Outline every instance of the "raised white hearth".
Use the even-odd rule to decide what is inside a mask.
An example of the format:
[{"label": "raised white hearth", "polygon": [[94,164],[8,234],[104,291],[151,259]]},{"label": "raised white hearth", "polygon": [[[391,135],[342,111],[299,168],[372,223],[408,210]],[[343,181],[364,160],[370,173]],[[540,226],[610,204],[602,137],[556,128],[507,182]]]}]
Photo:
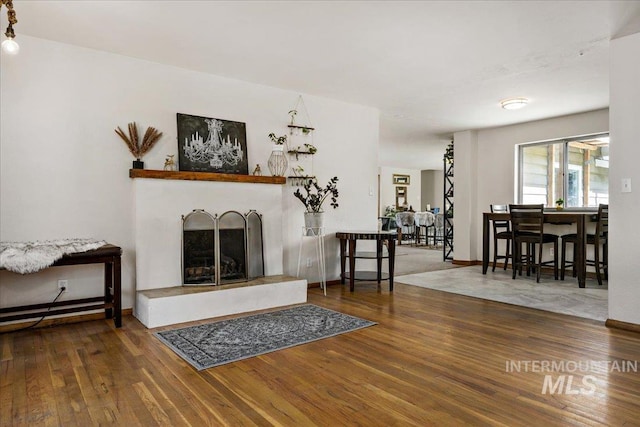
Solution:
[{"label": "raised white hearth", "polygon": [[137,291],[135,317],[139,319],[146,327],[151,328],[192,321],[248,312],[307,302],[307,280],[293,277],[280,275],[256,279],[246,282],[216,286],[188,286],[170,287]]}]

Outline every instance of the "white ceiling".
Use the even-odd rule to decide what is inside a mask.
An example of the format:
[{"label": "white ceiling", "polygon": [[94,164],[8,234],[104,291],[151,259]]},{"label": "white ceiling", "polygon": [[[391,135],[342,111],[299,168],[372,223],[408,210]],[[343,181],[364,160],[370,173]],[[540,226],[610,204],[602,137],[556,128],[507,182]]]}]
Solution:
[{"label": "white ceiling", "polygon": [[[35,1],[13,0],[18,19],[16,41],[23,34],[101,50],[218,75],[379,108],[380,112],[380,165],[418,169],[441,169],[443,150],[454,131],[499,126],[608,107],[609,39],[640,23],[640,1],[496,1],[410,2],[388,1],[263,1],[241,2],[205,1]],[[515,111],[501,110],[499,100],[523,95],[532,101],[526,109]]]}]

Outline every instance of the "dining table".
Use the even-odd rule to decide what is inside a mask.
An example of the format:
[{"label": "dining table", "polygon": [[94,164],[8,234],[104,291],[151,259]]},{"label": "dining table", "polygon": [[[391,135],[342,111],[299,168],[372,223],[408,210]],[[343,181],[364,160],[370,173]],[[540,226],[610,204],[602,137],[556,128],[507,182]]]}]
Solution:
[{"label": "dining table", "polygon": [[[584,288],[586,280],[586,227],[587,221],[593,221],[597,216],[597,211],[593,210],[579,210],[574,211],[568,210],[551,210],[543,212],[544,223],[556,225],[568,225],[575,224],[575,231],[577,235],[577,241],[574,248],[575,254],[575,261],[578,283],[580,288]],[[505,221],[510,221],[510,213],[503,213],[483,212],[483,245],[482,274],[486,274],[489,266],[490,250],[490,229],[492,220]]]}]

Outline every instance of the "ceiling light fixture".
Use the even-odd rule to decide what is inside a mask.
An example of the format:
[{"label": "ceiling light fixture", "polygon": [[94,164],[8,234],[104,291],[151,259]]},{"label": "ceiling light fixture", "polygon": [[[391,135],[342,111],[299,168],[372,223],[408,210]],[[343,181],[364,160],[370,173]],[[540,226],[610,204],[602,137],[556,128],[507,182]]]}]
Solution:
[{"label": "ceiling light fixture", "polygon": [[1,47],[3,51],[9,54],[17,54],[19,50],[19,44],[14,40],[15,34],[13,29],[13,25],[17,23],[16,14],[14,10],[12,0],[0,0],[0,10],[3,5],[6,6],[7,10],[8,25],[6,30],[5,35],[7,39],[2,42]]},{"label": "ceiling light fixture", "polygon": [[500,104],[503,109],[512,110],[519,109],[524,107],[528,104],[529,100],[526,98],[519,97],[521,98],[512,98],[501,101]]}]

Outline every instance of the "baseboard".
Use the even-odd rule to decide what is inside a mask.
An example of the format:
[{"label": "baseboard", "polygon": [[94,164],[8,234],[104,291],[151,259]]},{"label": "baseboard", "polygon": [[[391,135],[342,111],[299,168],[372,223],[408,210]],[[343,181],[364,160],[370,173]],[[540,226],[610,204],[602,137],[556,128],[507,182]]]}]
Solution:
[{"label": "baseboard", "polygon": [[[69,324],[95,320],[107,320],[113,323],[113,319],[105,319],[104,311],[101,312],[82,314],[63,317],[52,318],[48,319],[46,318],[39,323],[34,329],[56,326],[65,324]],[[38,321],[38,319],[34,319],[26,322],[15,323],[0,325],[0,333],[15,331],[20,329],[26,328]],[[122,309],[122,316],[132,315],[132,308]]]},{"label": "baseboard", "polygon": [[[337,280],[326,281],[327,285],[327,286],[340,285],[341,283],[339,279]],[[319,288],[320,286],[320,282],[314,282],[312,283],[308,283],[307,287],[310,288]]]},{"label": "baseboard", "polygon": [[624,330],[633,332],[640,333],[640,325],[632,323],[625,322],[611,319],[607,319],[604,326],[611,328]]},{"label": "baseboard", "polygon": [[471,261],[463,260],[459,260],[453,259],[451,264],[465,266],[481,265],[482,263],[482,261],[473,260]]}]

